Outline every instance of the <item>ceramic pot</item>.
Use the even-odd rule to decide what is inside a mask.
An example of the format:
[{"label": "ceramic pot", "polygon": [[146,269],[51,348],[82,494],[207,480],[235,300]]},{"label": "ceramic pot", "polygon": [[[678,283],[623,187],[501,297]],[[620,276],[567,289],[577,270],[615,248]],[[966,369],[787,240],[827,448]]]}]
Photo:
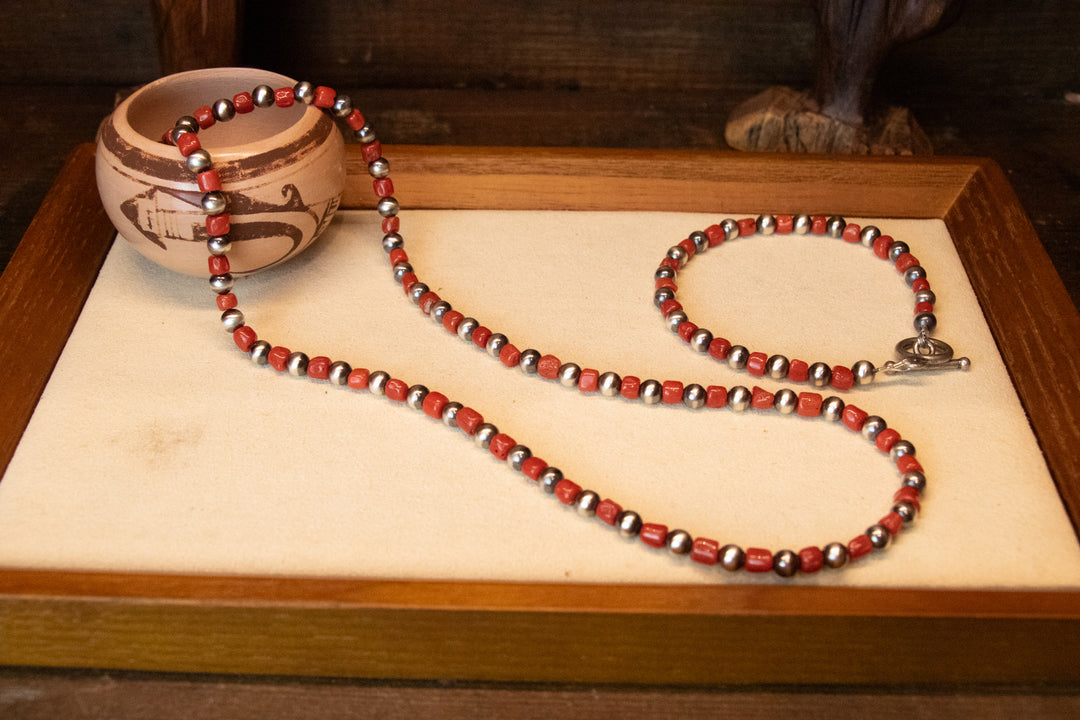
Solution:
[{"label": "ceramic pot", "polygon": [[[281,75],[247,68],[216,68],[170,75],[144,86],[122,102],[99,128],[96,157],[97,184],[104,207],[119,233],[148,259],[179,272],[208,276],[207,233],[196,180],[177,148],[160,140],[180,116],[189,115],[197,108],[265,84],[273,88],[292,87],[296,81]],[[308,247],[326,228],[339,204],[345,181],[344,141],[335,123],[324,111],[298,102],[289,108],[262,107],[199,131],[199,142],[210,154],[229,202],[231,249],[228,256],[233,274],[248,274],[280,264]]]}]

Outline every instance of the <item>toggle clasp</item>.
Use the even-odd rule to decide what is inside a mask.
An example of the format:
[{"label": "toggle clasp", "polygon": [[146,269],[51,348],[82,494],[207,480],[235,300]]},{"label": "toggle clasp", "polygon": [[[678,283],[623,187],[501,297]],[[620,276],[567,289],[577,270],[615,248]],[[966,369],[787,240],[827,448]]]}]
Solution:
[{"label": "toggle clasp", "polygon": [[932,338],[926,335],[903,339],[895,346],[899,360],[886,362],[879,370],[887,374],[897,374],[918,371],[931,371],[951,369],[968,370],[972,364],[968,357],[954,358],[953,348],[943,341]]}]

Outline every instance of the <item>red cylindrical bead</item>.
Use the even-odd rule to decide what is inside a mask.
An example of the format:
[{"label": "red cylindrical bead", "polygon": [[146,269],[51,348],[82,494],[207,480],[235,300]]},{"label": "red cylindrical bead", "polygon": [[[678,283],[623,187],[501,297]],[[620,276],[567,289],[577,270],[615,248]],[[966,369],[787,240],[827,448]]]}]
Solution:
[{"label": "red cylindrical bead", "polygon": [[211,255],[208,259],[208,265],[210,274],[215,275],[222,275],[228,273],[230,270],[230,264],[228,258],[222,255],[218,256]]},{"label": "red cylindrical bead", "polygon": [[423,412],[434,419],[441,419],[443,410],[449,401],[448,397],[439,392],[431,391],[425,397],[422,404]]},{"label": "red cylindrical bead", "polygon": [[412,285],[416,283],[419,280],[415,274],[416,273],[409,272],[402,274],[401,283],[404,291],[408,292]]},{"label": "red cylindrical bead", "polygon": [[693,241],[688,238],[679,242],[678,246],[683,248],[687,252],[688,258],[692,258],[696,253],[696,247]]},{"label": "red cylindrical bead", "polygon": [[456,420],[459,427],[468,435],[474,435],[478,426],[483,423],[483,417],[480,413],[469,407],[463,407],[457,412]]},{"label": "red cylindrical bead", "polygon": [[231,309],[237,306],[238,302],[236,295],[232,293],[226,293],[216,296],[216,303],[219,310],[223,311]]},{"label": "red cylindrical bead", "polygon": [[824,235],[827,231],[827,225],[828,217],[819,215],[811,217],[811,233],[817,235]]},{"label": "red cylindrical bead", "polygon": [[756,377],[762,377],[766,372],[767,355],[762,352],[751,352],[748,357],[746,367],[748,373]]},{"label": "red cylindrical bead", "polygon": [[[403,248],[394,248],[389,255],[389,261],[392,266],[401,262],[408,262],[408,256],[406,252]],[[397,219],[396,218],[386,218],[389,219]]]},{"label": "red cylindrical bead", "polygon": [[425,293],[419,298],[418,305],[423,314],[429,315],[433,306],[441,300],[441,299],[437,293],[430,291]]},{"label": "red cylindrical bead", "polygon": [[847,404],[842,413],[842,420],[843,424],[853,431],[860,432],[869,414],[856,406],[851,404]]},{"label": "red cylindrical bead", "polygon": [[455,310],[449,310],[443,316],[443,326],[448,332],[456,334],[459,324],[464,318],[463,313]]},{"label": "red cylindrical bead", "polygon": [[918,292],[930,289],[930,285],[929,281],[925,278],[918,278],[912,283],[911,288],[913,292]]},{"label": "red cylindrical bead", "polygon": [[255,107],[252,96],[249,92],[242,92],[233,96],[232,102],[235,109],[238,114],[245,114],[253,111]]},{"label": "red cylindrical bead", "polygon": [[707,538],[698,537],[693,540],[690,556],[693,561],[709,566],[716,565],[719,559],[719,543],[715,540]]},{"label": "red cylindrical bead", "polygon": [[755,573],[761,573],[768,572],[772,569],[773,557],[773,553],[767,549],[759,548],[747,548],[745,552],[745,568],[748,572]]},{"label": "red cylindrical bead", "polygon": [[819,417],[821,413],[821,409],[823,402],[823,395],[811,392],[802,392],[798,394],[797,414],[804,417]]},{"label": "red cylindrical bead", "polygon": [[393,217],[383,218],[381,226],[383,233],[397,233],[400,229],[400,216],[394,216]]},{"label": "red cylindrical bead", "polygon": [[362,113],[358,110],[354,108],[345,119],[346,124],[355,131],[360,130],[365,125],[366,121]]},{"label": "red cylindrical bead", "polygon": [[748,236],[753,235],[756,231],[756,218],[744,218],[738,220],[737,224],[739,231],[739,236]]},{"label": "red cylindrical bead", "polygon": [[776,218],[776,234],[789,234],[793,231],[794,223],[794,218],[790,215],[778,215]]},{"label": "red cylindrical bead", "polygon": [[664,300],[660,307],[662,315],[666,317],[671,313],[682,308],[681,304],[675,299]]},{"label": "red cylindrical bead", "polygon": [[668,257],[664,257],[660,262],[660,266],[665,266],[670,267],[676,271],[680,269],[680,261],[674,258]]},{"label": "red cylindrical bead", "polygon": [[581,486],[567,479],[563,479],[554,487],[554,494],[563,504],[568,505],[573,504],[580,494],[582,490]]},{"label": "red cylindrical bead", "polygon": [[919,491],[914,488],[908,486],[904,486],[897,490],[893,497],[894,502],[906,501],[912,503],[917,510],[921,509],[920,495]]},{"label": "red cylindrical bead", "polygon": [[201,130],[211,127],[216,121],[210,106],[206,105],[198,108],[193,111],[192,115],[196,120]]},{"label": "red cylindrical bead", "polygon": [[709,239],[709,246],[714,247],[723,243],[726,238],[726,234],[723,228],[718,224],[712,224],[704,230]]},{"label": "red cylindrical bead", "polygon": [[512,437],[504,433],[499,433],[491,438],[489,445],[489,452],[499,460],[506,460],[510,451],[517,443]]},{"label": "red cylindrical bead", "polygon": [[388,197],[394,195],[394,186],[392,180],[389,178],[373,179],[373,189],[376,196],[382,198]]},{"label": "red cylindrical bead", "polygon": [[368,388],[370,372],[367,368],[357,368],[352,370],[348,376],[347,381],[348,386],[354,390],[364,390]]},{"label": "red cylindrical bead", "polygon": [[493,333],[489,328],[481,325],[474,330],[471,338],[473,343],[478,347],[485,350],[488,341]]},{"label": "red cylindrical bead", "polygon": [[903,455],[896,460],[897,467],[901,473],[916,471],[923,471],[921,464],[913,455]]},{"label": "red cylindrical bead", "polygon": [[873,248],[874,254],[879,258],[884,260],[889,258],[889,249],[894,240],[891,236],[885,235],[881,235],[874,241]]},{"label": "red cylindrical bead", "polygon": [[268,353],[268,364],[279,372],[285,372],[287,360],[291,353],[291,349],[281,346],[274,346]]},{"label": "red cylindrical bead", "polygon": [[314,91],[312,104],[317,107],[325,109],[333,106],[336,95],[335,89],[325,86],[317,86]]},{"label": "red cylindrical bead", "polygon": [[656,523],[644,523],[641,528],[639,535],[642,541],[649,546],[657,548],[661,548],[665,546],[668,533],[668,526]]},{"label": "red cylindrical bead", "polygon": [[522,464],[522,473],[531,480],[537,481],[541,474],[548,466],[546,461],[538,457],[534,456],[525,460]]},{"label": "red cylindrical bead", "polygon": [[186,157],[196,150],[200,149],[201,145],[196,134],[190,132],[180,133],[176,140],[176,145],[182,155]]},{"label": "red cylindrical bead", "polygon": [[757,386],[753,386],[752,391],[751,405],[754,409],[771,409],[775,403],[775,397],[774,393],[769,392]]},{"label": "red cylindrical bead", "polygon": [[390,378],[385,384],[384,389],[385,395],[388,399],[399,402],[404,402],[408,392],[408,386],[406,382],[397,378]]},{"label": "red cylindrical bead", "polygon": [[635,376],[625,376],[622,380],[620,391],[622,397],[633,400],[639,398],[641,379]]},{"label": "red cylindrical bead", "polygon": [[897,512],[891,512],[880,519],[878,524],[882,525],[888,529],[891,535],[895,535],[900,532],[903,522],[902,518]]},{"label": "red cylindrical bead", "polygon": [[221,191],[222,187],[219,174],[215,168],[197,173],[197,182],[199,189],[203,192]]},{"label": "red cylindrical bead", "polygon": [[911,267],[921,264],[915,256],[910,253],[903,253],[896,259],[895,264],[896,269],[900,272],[904,272]]},{"label": "red cylindrical bead", "polygon": [[840,365],[834,365],[831,370],[831,375],[830,384],[835,388],[839,390],[849,390],[854,384],[854,374],[850,368]]},{"label": "red cylindrical bead", "polygon": [[622,507],[617,503],[609,499],[604,499],[598,504],[596,512],[596,517],[608,525],[614,525],[618,517],[622,512]]},{"label": "red cylindrical bead", "polygon": [[654,285],[655,290],[665,287],[671,288],[672,290],[677,292],[678,287],[673,278],[662,277],[655,280]]},{"label": "red cylindrical bead", "polygon": [[207,216],[205,225],[209,235],[215,237],[226,235],[230,229],[230,216],[226,213],[215,215]]},{"label": "red cylindrical bead", "polygon": [[515,367],[519,365],[521,352],[512,344],[506,344],[500,351],[499,359],[506,367]]},{"label": "red cylindrical bead", "polygon": [[725,407],[727,403],[727,389],[723,386],[710,385],[706,389],[706,407],[717,409]]},{"label": "red cylindrical bead", "polygon": [[258,339],[255,331],[249,326],[244,325],[233,332],[234,341],[240,350],[245,352],[249,351],[252,344]]},{"label": "red cylindrical bead", "polygon": [[596,392],[598,388],[599,371],[595,369],[587,368],[581,370],[579,377],[578,387],[581,392]]},{"label": "red cylindrical bead", "polygon": [[559,371],[561,366],[561,362],[558,357],[549,354],[541,357],[538,362],[537,371],[540,376],[547,379],[557,379]]},{"label": "red cylindrical bead", "polygon": [[805,382],[808,377],[808,372],[809,364],[804,361],[797,359],[793,359],[789,362],[788,379],[794,382]]},{"label": "red cylindrical bead", "polygon": [[382,155],[382,147],[380,141],[376,140],[373,142],[361,145],[361,154],[364,161],[369,164],[380,158]]},{"label": "red cylindrical bead", "polygon": [[856,537],[851,540],[848,545],[848,552],[850,560],[855,560],[864,556],[872,552],[873,548],[872,542],[868,536],[864,534]]},{"label": "red cylindrical bead", "polygon": [[662,402],[665,404],[677,404],[682,402],[684,389],[684,384],[679,381],[670,380],[662,382]]},{"label": "red cylindrical bead", "polygon": [[698,328],[696,324],[689,321],[685,321],[678,326],[678,333],[679,337],[686,342],[689,342],[694,332],[696,332]]},{"label": "red cylindrical bead", "polygon": [[894,444],[901,438],[900,433],[894,429],[887,428],[880,432],[875,439],[875,445],[881,452],[889,452]]},{"label": "red cylindrical bead", "polygon": [[329,368],[331,361],[329,357],[323,356],[317,356],[309,359],[307,370],[308,377],[315,379],[320,379],[324,380],[329,378]]},{"label": "red cylindrical bead", "polygon": [[848,223],[845,227],[842,234],[842,239],[847,242],[852,243],[856,243],[860,242],[860,236],[861,228],[859,225],[852,223]]},{"label": "red cylindrical bead", "polygon": [[285,87],[274,90],[274,101],[276,106],[283,108],[291,107],[294,103],[294,93],[292,87]]},{"label": "red cylindrical bead", "polygon": [[934,307],[933,303],[923,301],[916,304],[914,310],[914,314],[927,313],[931,313],[934,311]]},{"label": "red cylindrical bead", "polygon": [[798,554],[800,559],[799,569],[802,573],[809,574],[818,572],[823,566],[823,554],[821,549],[815,545],[801,549]]},{"label": "red cylindrical bead", "polygon": [[710,343],[708,350],[708,354],[715,359],[720,360],[725,360],[732,345],[726,338],[716,337]]}]

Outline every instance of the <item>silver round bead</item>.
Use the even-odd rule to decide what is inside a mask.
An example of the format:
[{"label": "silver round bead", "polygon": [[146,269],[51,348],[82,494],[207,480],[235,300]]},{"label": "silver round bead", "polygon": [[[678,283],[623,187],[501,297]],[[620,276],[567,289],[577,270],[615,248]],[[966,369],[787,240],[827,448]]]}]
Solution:
[{"label": "silver round bead", "polygon": [[921,312],[916,315],[914,319],[913,324],[915,331],[919,333],[930,333],[935,329],[937,324],[936,317],[933,312]]},{"label": "silver round bead", "polygon": [[719,556],[719,565],[724,569],[728,571],[736,571],[745,566],[745,551],[737,545],[733,544],[727,544],[720,549]]},{"label": "silver round bead", "polygon": [[441,325],[446,312],[450,311],[452,307],[450,303],[444,300],[440,300],[431,306],[430,315],[431,319],[437,324]]},{"label": "silver round bead", "polygon": [[670,247],[666,254],[666,257],[673,259],[679,262],[681,268],[688,261],[689,255],[685,249],[678,245]]},{"label": "silver round bead", "polygon": [[799,555],[791,550],[784,549],[776,552],[773,556],[773,569],[775,573],[781,577],[788,578],[794,576],[799,569],[801,564]]},{"label": "silver round bead", "polygon": [[212,166],[212,160],[209,152],[201,148],[190,153],[186,159],[186,166],[190,172],[197,173],[210,169]]},{"label": "silver round bead", "polygon": [[577,387],[579,383],[581,372],[581,367],[572,362],[568,362],[561,365],[558,371],[558,382],[565,387]]},{"label": "silver round bead", "polygon": [[368,390],[374,395],[382,396],[385,395],[386,385],[391,378],[388,372],[382,371],[374,371],[369,374],[368,383]]},{"label": "silver round bead", "polygon": [[750,352],[745,346],[737,345],[733,345],[729,348],[726,360],[730,368],[737,370],[744,370],[747,366]]},{"label": "silver round bead", "polygon": [[915,456],[916,452],[915,447],[910,441],[901,439],[892,444],[889,452],[891,460],[895,463],[900,457],[908,455]]},{"label": "silver round bead", "polygon": [[861,431],[862,436],[869,441],[874,442],[879,434],[887,428],[887,424],[885,420],[879,416],[873,415],[869,415],[864,421]]},{"label": "silver round bead", "polygon": [[460,339],[467,343],[472,343],[472,336],[476,329],[480,327],[480,322],[474,318],[470,317],[466,317],[461,320],[457,329],[457,333]]},{"label": "silver round bead", "polygon": [[710,247],[708,235],[702,231],[695,231],[689,234],[689,239],[693,242],[697,254],[705,253]]},{"label": "silver round bead", "polygon": [[457,418],[457,414],[464,406],[460,402],[452,401],[445,404],[442,409],[441,418],[444,424],[452,428],[458,428]]},{"label": "silver round bead", "polygon": [[843,232],[847,224],[844,218],[840,216],[833,216],[828,218],[826,225],[826,234],[833,238],[840,238],[843,236]]},{"label": "silver round bead", "polygon": [[909,253],[910,249],[906,242],[901,241],[893,241],[888,248],[888,258],[891,263],[895,263],[898,258],[902,255]]},{"label": "silver round bead", "polygon": [[683,393],[682,401],[685,406],[691,409],[699,409],[705,405],[707,395],[706,389],[699,384],[690,384],[685,386]]},{"label": "silver round bead", "polygon": [[222,122],[227,122],[233,119],[236,114],[235,107],[231,100],[223,98],[214,102],[211,108],[212,114],[215,119]]},{"label": "silver round bead", "polygon": [[335,117],[339,118],[343,118],[349,115],[353,109],[351,98],[347,95],[337,95],[330,109],[331,114]]},{"label": "silver round bead", "polygon": [[923,472],[919,471],[908,471],[901,476],[901,485],[907,487],[912,487],[920,493],[924,492],[926,488],[926,478]]},{"label": "silver round bead", "polygon": [[752,400],[752,392],[744,386],[734,386],[728,392],[728,406],[733,410],[739,412],[745,411],[750,407]]},{"label": "silver round bead", "polygon": [[348,377],[352,370],[351,365],[347,362],[339,360],[331,363],[328,370],[328,379],[331,384],[338,386],[347,386],[348,381]]},{"label": "silver round bead", "polygon": [[400,208],[398,201],[392,197],[383,197],[377,204],[376,208],[379,215],[384,218],[394,217],[394,216],[398,215]]},{"label": "silver round bead", "polygon": [[405,274],[414,272],[414,268],[410,263],[403,261],[393,264],[392,270],[394,279],[397,283],[401,283]]},{"label": "silver round bead", "polygon": [[851,369],[854,376],[855,383],[861,386],[870,384],[874,381],[876,374],[876,370],[874,366],[870,361],[864,360],[860,360],[853,364]]},{"label": "silver round bead", "polygon": [[811,231],[813,223],[811,215],[801,214],[796,216],[795,217],[793,223],[793,232],[796,234],[805,235]]},{"label": "silver round bead", "polygon": [[601,395],[607,397],[614,397],[619,395],[621,391],[621,379],[618,374],[609,371],[601,374],[598,379],[598,389]]},{"label": "silver round bead", "polygon": [[683,310],[675,310],[667,315],[666,322],[669,330],[674,333],[678,333],[680,327],[683,323],[688,321],[688,316]]},{"label": "silver round bead", "polygon": [[290,354],[286,361],[286,369],[289,374],[297,377],[306,376],[309,362],[308,356],[304,352],[297,351]]},{"label": "silver round bead", "polygon": [[649,405],[661,403],[662,397],[662,385],[658,380],[649,379],[642,382],[639,387],[639,396],[643,403]]},{"label": "silver round bead", "polygon": [[666,301],[675,299],[675,291],[668,287],[660,287],[654,293],[654,305],[659,309]]},{"label": "silver round bead", "polygon": [[484,422],[477,427],[473,436],[474,442],[479,448],[487,450],[493,437],[499,433],[498,429],[494,424]]},{"label": "silver round bead", "polygon": [[212,275],[209,279],[209,283],[212,289],[219,294],[223,294],[227,293],[232,289],[234,282],[233,276],[229,273],[227,273],[220,275]]},{"label": "silver round bead", "polygon": [[197,119],[190,115],[186,115],[177,119],[173,126],[173,130],[180,133],[185,132],[196,134],[200,131],[200,127]]},{"label": "silver round bead", "polygon": [[860,233],[860,242],[864,247],[872,248],[875,242],[881,235],[880,229],[872,225],[863,227]]},{"label": "silver round bead", "polygon": [[249,347],[249,355],[253,363],[257,365],[267,365],[269,353],[272,348],[272,344],[264,340],[257,340]]},{"label": "silver round bead", "polygon": [[227,201],[225,195],[219,191],[212,191],[204,194],[201,199],[200,204],[203,213],[207,215],[217,215],[223,213],[227,208]]},{"label": "silver round bead", "polygon": [[222,312],[221,319],[225,331],[231,333],[245,325],[245,320],[243,312],[236,308],[232,308]]},{"label": "silver round bead", "polygon": [[594,517],[601,500],[600,496],[595,492],[591,490],[583,490],[578,496],[574,503],[575,508],[578,514],[584,517]]},{"label": "silver round bead", "polygon": [[368,144],[376,140],[376,135],[373,129],[370,125],[365,123],[361,128],[355,131],[355,136],[357,140],[363,144]]},{"label": "silver round bead", "polygon": [[827,421],[834,422],[839,422],[842,418],[843,412],[846,406],[845,402],[840,397],[832,396],[825,399],[822,404],[821,414]]},{"label": "silver round bead", "polygon": [[430,291],[429,287],[425,284],[421,282],[416,282],[408,289],[408,296],[414,305],[419,306],[421,297]]},{"label": "silver round bead", "polygon": [[679,529],[669,531],[665,541],[667,549],[673,554],[677,556],[687,555],[691,552],[693,545],[693,539],[689,532]]},{"label": "silver round bead", "polygon": [[798,404],[798,394],[793,390],[789,388],[783,388],[775,393],[774,400],[774,408],[781,414],[788,415],[793,413],[797,410]]},{"label": "silver round bead", "polygon": [[783,379],[787,377],[790,367],[790,362],[784,355],[774,355],[769,357],[766,363],[766,371],[769,376],[774,379]]},{"label": "silver round bead", "polygon": [[254,105],[261,108],[271,107],[275,101],[274,92],[273,88],[268,85],[260,84],[254,88],[251,94]]},{"label": "silver round bead", "polygon": [[538,364],[542,356],[540,352],[534,349],[528,349],[520,353],[519,360],[519,366],[523,374],[530,375],[534,375],[538,373]]},{"label": "silver round bead", "polygon": [[812,385],[819,387],[823,387],[828,385],[831,379],[832,371],[828,364],[821,362],[816,362],[808,367],[808,379]]},{"label": "silver round bead", "polygon": [[422,411],[424,401],[430,391],[427,387],[421,384],[417,384],[408,388],[405,400],[406,405],[412,409]]},{"label": "silver round bead", "polygon": [[382,242],[382,246],[385,252],[389,254],[397,249],[401,249],[404,245],[404,241],[401,235],[395,232],[389,232],[384,235]]},{"label": "silver round bead", "polygon": [[299,81],[294,85],[293,90],[294,98],[298,101],[306,105],[313,104],[315,87],[311,82],[305,81]]},{"label": "silver round bead", "polygon": [[914,293],[914,300],[916,304],[924,302],[932,304],[936,304],[936,295],[931,289],[924,289]]},{"label": "silver round bead", "polygon": [[689,345],[692,350],[699,353],[707,353],[710,345],[713,339],[713,335],[709,330],[702,328],[698,328],[690,337]]},{"label": "silver round bead", "polygon": [[769,235],[775,233],[777,226],[777,222],[775,216],[764,214],[758,216],[755,224],[757,232],[763,235]]},{"label": "silver round bead", "polygon": [[207,241],[207,249],[210,254],[217,256],[225,255],[230,251],[232,245],[229,236],[225,235],[221,236],[211,236]]},{"label": "silver round bead", "polygon": [[733,240],[739,236],[739,229],[737,221],[731,218],[726,218],[719,223],[725,234],[725,241]]},{"label": "silver round bead", "polygon": [[507,456],[507,463],[514,471],[521,471],[525,461],[532,457],[531,449],[524,445],[518,444],[511,448]]},{"label": "silver round bead", "polygon": [[883,549],[887,547],[891,539],[891,533],[884,525],[876,524],[866,529],[866,535],[870,538],[872,546],[876,549]]},{"label": "silver round bead", "polygon": [[548,494],[553,494],[558,483],[565,479],[562,471],[555,467],[547,467],[541,473],[538,478],[538,483],[543,491]]},{"label": "silver round bead", "polygon": [[640,515],[633,511],[626,510],[618,514],[616,521],[616,526],[620,535],[625,538],[633,538],[637,537],[641,530],[643,524]]},{"label": "silver round bead", "polygon": [[892,506],[891,511],[897,513],[905,524],[911,523],[916,518],[917,512],[915,505],[909,501],[899,501]]},{"label": "silver round bead", "polygon": [[827,567],[834,569],[842,568],[847,562],[848,558],[848,551],[846,546],[838,542],[832,542],[822,548],[823,558],[823,564]]},{"label": "silver round bead", "polygon": [[925,269],[920,266],[916,265],[908,268],[904,273],[904,281],[910,288],[916,280],[925,279],[927,276]]},{"label": "silver round bead", "polygon": [[501,352],[504,347],[509,344],[509,340],[504,334],[498,333],[493,333],[488,339],[485,348],[486,352],[493,358],[499,358]]},{"label": "silver round bead", "polygon": [[654,273],[654,280],[667,279],[674,279],[677,277],[677,273],[675,269],[666,265],[660,265]]},{"label": "silver round bead", "polygon": [[380,157],[369,164],[368,169],[370,175],[375,178],[379,179],[387,177],[389,175],[390,169],[388,161],[384,158]]}]

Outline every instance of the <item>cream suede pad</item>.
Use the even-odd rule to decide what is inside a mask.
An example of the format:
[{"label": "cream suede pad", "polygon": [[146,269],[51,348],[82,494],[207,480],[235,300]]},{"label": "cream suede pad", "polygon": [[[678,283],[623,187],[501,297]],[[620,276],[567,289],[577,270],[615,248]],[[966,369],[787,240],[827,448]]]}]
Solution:
[{"label": "cream suede pad", "polygon": [[[115,245],[0,488],[0,566],[134,571],[590,582],[790,583],[775,577],[725,573],[625,540],[597,520],[584,520],[455,431],[401,404],[320,382],[285,377],[246,361],[219,324],[207,282],[154,267],[121,242]],[[510,369],[437,326],[409,303],[391,277],[374,212],[342,212],[320,244],[287,266],[237,283],[241,307],[261,338],[426,385],[468,405],[581,484],[653,520],[725,542],[778,549],[849,540],[888,511],[899,475],[870,443],[839,425],[764,412],[698,411],[583,395]],[[908,242],[927,269],[938,299],[939,337],[973,359],[972,371],[893,378],[840,395],[885,420],[915,444],[930,481],[922,515],[891,547],[846,569],[798,579],[801,583],[934,587],[1080,586],[1079,546],[943,222],[878,220],[883,231]],[[408,252],[420,279],[462,311],[515,342],[587,367],[663,380],[776,388],[789,385],[736,372],[691,350],[666,328],[652,302],[654,270],[669,246],[721,218],[692,214],[428,211],[402,214]],[[863,358],[882,364],[898,340],[911,334],[912,294],[892,267],[863,248],[821,236],[740,237],[693,260],[679,277],[680,299],[694,322],[753,350],[846,365]]]}]

